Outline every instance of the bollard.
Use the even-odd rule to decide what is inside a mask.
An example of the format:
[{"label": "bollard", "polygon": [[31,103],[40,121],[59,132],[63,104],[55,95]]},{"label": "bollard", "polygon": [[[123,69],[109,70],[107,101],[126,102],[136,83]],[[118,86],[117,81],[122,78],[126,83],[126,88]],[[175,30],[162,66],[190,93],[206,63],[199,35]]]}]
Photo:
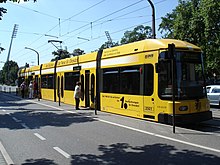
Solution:
[{"label": "bollard", "polygon": [[60,91],[58,94],[59,102],[59,107],[60,105],[60,100],[61,102],[60,97]]},{"label": "bollard", "polygon": [[94,105],[95,111],[95,115],[97,115],[97,104],[96,100],[97,102],[96,98],[95,96],[94,101],[95,107]]},{"label": "bollard", "polygon": [[16,86],[16,97],[18,94],[18,88]]}]

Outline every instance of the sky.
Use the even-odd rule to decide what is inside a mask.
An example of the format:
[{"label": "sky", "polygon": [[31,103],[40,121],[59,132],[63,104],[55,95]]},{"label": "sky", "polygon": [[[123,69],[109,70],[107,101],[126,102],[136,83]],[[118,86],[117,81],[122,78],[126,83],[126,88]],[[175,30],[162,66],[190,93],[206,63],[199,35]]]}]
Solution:
[{"label": "sky", "polygon": [[[31,0],[28,2],[23,3],[22,1],[18,3],[9,2],[5,3],[0,3],[0,7],[6,8],[7,12],[0,21],[0,46],[5,49],[0,55],[0,70],[4,66],[4,62],[6,62],[8,55],[10,60],[17,62],[20,67],[24,66],[26,62],[32,66],[37,64],[37,53],[29,49],[25,49],[25,47],[33,49],[39,53],[40,60],[40,64],[50,62],[53,57],[52,52],[57,50],[57,48],[67,49],[71,54],[74,49],[80,48],[86,53],[96,50],[104,43],[108,40],[105,33],[107,30],[113,42],[117,42],[120,41],[126,31],[133,30],[137,25],[152,26],[152,10],[147,0],[39,0],[35,3]],[[178,4],[178,0],[152,0],[155,8],[156,28],[156,37],[161,39],[161,35],[157,28],[161,22],[161,18],[172,11]],[[17,24],[18,30],[15,38],[12,38],[13,29],[15,24]],[[11,41],[12,40],[10,55],[9,54],[9,49]],[[58,42],[51,42],[52,39]]]}]

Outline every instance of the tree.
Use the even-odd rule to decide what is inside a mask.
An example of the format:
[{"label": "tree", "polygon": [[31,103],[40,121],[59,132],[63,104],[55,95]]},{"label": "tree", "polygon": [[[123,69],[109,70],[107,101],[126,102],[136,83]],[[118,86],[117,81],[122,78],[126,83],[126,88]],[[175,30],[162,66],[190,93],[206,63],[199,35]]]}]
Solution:
[{"label": "tree", "polygon": [[151,38],[152,34],[152,30],[151,27],[147,26],[140,25],[136,27],[131,31],[126,31],[120,42],[121,44],[125,44],[133,42],[142,40],[147,38]]},{"label": "tree", "polygon": [[79,48],[73,50],[73,54],[71,55],[75,56],[79,56],[80,55],[85,54],[84,50],[82,50]]},{"label": "tree", "polygon": [[106,42],[103,44],[102,45],[99,49],[100,50],[106,49],[107,48],[114,47],[119,45],[118,42],[113,42],[110,44],[108,40],[107,42]]},{"label": "tree", "polygon": [[1,79],[1,83],[9,85],[14,85],[15,83],[16,78],[17,80],[17,75],[19,68],[17,63],[13,61],[9,61],[5,63],[1,72],[0,71],[1,75],[0,77]]},{"label": "tree", "polygon": [[4,48],[0,46],[0,55],[1,53],[1,52],[5,50]]},{"label": "tree", "polygon": [[164,17],[162,17],[162,21],[160,25],[159,24],[159,29],[164,36],[164,38],[173,38],[187,41],[192,43],[201,47],[204,53],[205,59],[205,66],[208,71],[213,75],[214,73],[219,75],[220,73],[218,67],[220,64],[220,32],[220,1],[212,0],[179,0],[178,6],[170,13],[169,13]]},{"label": "tree", "polygon": [[[0,7],[0,20],[2,20],[3,14],[7,13],[7,9],[6,9],[2,7]],[[9,1],[11,1],[20,3],[20,0],[8,0]],[[6,3],[7,1],[7,0],[0,0],[0,3]],[[30,1],[28,0],[22,0],[25,2]],[[32,0],[35,2],[37,2],[37,0]]]},{"label": "tree", "polygon": [[70,54],[67,50],[59,49],[56,51],[52,52],[52,54],[56,57],[52,59],[50,60],[53,61],[54,61],[67,58],[70,58]]},{"label": "tree", "polygon": [[0,8],[0,20],[2,20],[3,14],[7,13],[7,10],[5,8],[1,7]]},{"label": "tree", "polygon": [[[20,3],[21,0],[9,0],[7,1],[11,1]],[[0,3],[6,3],[7,0],[0,0]],[[25,2],[26,2],[30,0],[22,0]],[[32,1],[37,2],[37,0],[34,0]]]}]

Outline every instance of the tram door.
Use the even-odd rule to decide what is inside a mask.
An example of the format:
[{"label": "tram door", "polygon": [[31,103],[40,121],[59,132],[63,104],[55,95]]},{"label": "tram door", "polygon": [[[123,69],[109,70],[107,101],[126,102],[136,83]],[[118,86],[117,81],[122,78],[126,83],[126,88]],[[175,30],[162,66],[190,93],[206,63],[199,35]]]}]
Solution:
[{"label": "tram door", "polygon": [[36,84],[36,86],[34,88],[35,92],[34,90],[34,94],[35,96],[33,97],[38,97],[39,91],[39,78],[37,74],[34,79]]},{"label": "tram door", "polygon": [[56,101],[59,102],[59,96],[60,98],[60,102],[64,102],[64,74],[62,73],[57,73],[57,84],[56,88],[57,86],[56,91]]},{"label": "tram door", "polygon": [[84,74],[82,74],[80,80],[82,84],[81,89],[83,96],[81,100],[82,100],[82,106],[93,108],[95,107],[95,74],[96,70],[95,69],[93,70],[85,70]]},{"label": "tram door", "polygon": [[90,71],[89,70],[85,70],[85,107],[90,107]]},{"label": "tram door", "polygon": [[146,64],[144,67],[144,96],[145,94],[144,99],[143,115],[143,119],[144,118],[151,120],[154,120],[155,118],[155,107],[154,86],[154,69],[152,64]]}]

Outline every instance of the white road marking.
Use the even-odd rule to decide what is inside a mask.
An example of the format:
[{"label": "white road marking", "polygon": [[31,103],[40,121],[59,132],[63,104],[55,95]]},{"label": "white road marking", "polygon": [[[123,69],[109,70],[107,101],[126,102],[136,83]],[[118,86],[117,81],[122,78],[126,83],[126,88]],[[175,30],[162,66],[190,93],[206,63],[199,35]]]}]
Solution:
[{"label": "white road marking", "polygon": [[2,154],[5,160],[8,165],[13,165],[14,163],[10,157],[6,150],[2,144],[0,140],[0,151]]},{"label": "white road marking", "polygon": [[21,122],[21,120],[16,119],[18,118],[12,117],[12,119],[16,122]]},{"label": "white road marking", "polygon": [[204,146],[197,144],[195,144],[193,143],[180,140],[165,136],[154,133],[149,132],[142,130],[141,130],[127,126],[126,126],[119,124],[115,123],[100,119],[96,119],[102,122],[106,123],[120,127],[124,128],[138,132],[139,132],[153,136],[154,136],[168,140],[184,144],[189,145],[194,147],[198,147],[199,148],[208,150],[220,153],[220,150],[213,148]]},{"label": "white road marking", "polygon": [[69,111],[65,111],[69,113],[76,114],[78,112],[71,111],[67,110]]},{"label": "white road marking", "polygon": [[39,138],[39,139],[43,141],[47,139],[45,138],[39,134],[38,133],[34,133],[35,136]]},{"label": "white road marking", "polygon": [[60,110],[64,110],[64,109],[56,107],[49,105],[44,104],[39,102],[37,102],[30,100],[26,100],[29,102],[31,102],[41,105],[55,109]]},{"label": "white road marking", "polygon": [[69,154],[58,147],[53,147],[54,149],[55,150],[64,156],[64,157],[69,158],[70,158],[70,155]]},{"label": "white road marking", "polygon": [[25,123],[21,123],[22,127],[26,128],[24,129],[29,129],[29,128]]},{"label": "white road marking", "polygon": [[[218,149],[213,148],[204,146],[197,144],[195,144],[193,143],[180,140],[165,136],[150,132],[149,132],[142,130],[138,129],[123,125],[119,124],[104,120],[96,118],[95,119],[101,122],[107,123],[113,125],[124,128],[138,132],[146,134],[157,137],[168,140],[184,144],[195,147],[208,150],[210,151],[214,151],[215,152],[220,153],[220,150]],[[65,109],[55,107],[53,106],[46,105],[42,103],[36,102],[34,102],[41,105],[50,107],[56,109],[63,110]],[[66,111],[66,112],[75,113],[75,112],[70,111]],[[32,102],[34,101],[29,101]],[[91,118],[93,118],[92,116]]]}]

